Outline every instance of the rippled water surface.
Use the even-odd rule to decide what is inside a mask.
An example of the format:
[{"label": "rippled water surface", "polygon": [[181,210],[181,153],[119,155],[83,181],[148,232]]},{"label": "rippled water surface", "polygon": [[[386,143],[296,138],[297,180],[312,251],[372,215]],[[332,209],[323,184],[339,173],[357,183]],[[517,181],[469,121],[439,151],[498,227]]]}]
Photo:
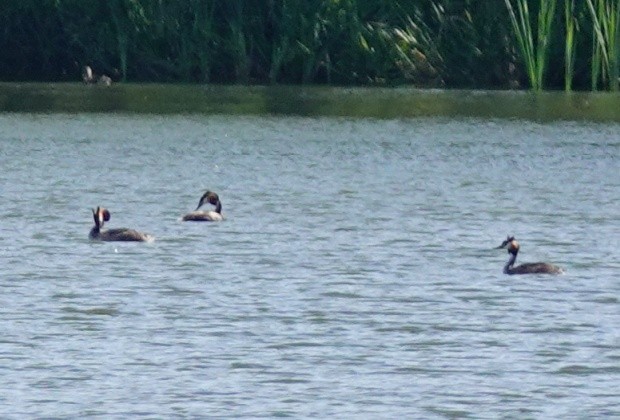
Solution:
[{"label": "rippled water surface", "polygon": [[[406,418],[583,418],[620,416],[620,125],[565,122],[542,124],[521,121],[425,119],[390,120],[278,117],[70,115],[0,114],[0,317],[0,412],[4,418],[99,416],[103,418],[201,416],[227,417]],[[112,212],[109,227],[131,227],[155,235],[154,243],[89,243],[92,208],[101,204]],[[508,276],[501,273],[508,254],[495,248],[511,233],[522,243],[518,262],[550,261],[568,271],[562,276]],[[219,192],[226,220],[217,224],[183,223],[178,218],[194,208],[206,188]]]}]

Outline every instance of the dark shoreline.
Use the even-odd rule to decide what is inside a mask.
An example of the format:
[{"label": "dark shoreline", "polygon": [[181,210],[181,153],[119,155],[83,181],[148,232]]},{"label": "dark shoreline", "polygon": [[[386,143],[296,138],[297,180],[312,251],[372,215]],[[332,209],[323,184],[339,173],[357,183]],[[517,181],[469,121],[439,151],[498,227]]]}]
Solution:
[{"label": "dark shoreline", "polygon": [[441,90],[437,89],[354,87],[206,85],[174,84],[115,84],[109,87],[76,83],[4,83],[0,84],[0,112],[65,113],[101,112],[124,113],[181,114],[187,113],[210,114],[325,116],[371,118],[464,117],[535,120],[540,122],[562,120],[609,122],[620,122],[620,93],[600,92],[575,92],[547,91],[539,93],[527,91],[475,90]]}]

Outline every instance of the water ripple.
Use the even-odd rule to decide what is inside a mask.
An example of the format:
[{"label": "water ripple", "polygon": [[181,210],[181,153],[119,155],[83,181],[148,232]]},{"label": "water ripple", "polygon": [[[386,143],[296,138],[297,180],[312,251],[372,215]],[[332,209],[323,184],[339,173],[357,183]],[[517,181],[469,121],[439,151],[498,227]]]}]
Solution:
[{"label": "water ripple", "polygon": [[[210,116],[44,115],[0,114],[0,157],[3,169],[0,248],[0,310],[4,328],[0,344],[0,410],[6,418],[54,417],[147,417],[442,418],[588,418],[620,416],[615,390],[619,381],[620,344],[617,332],[619,286],[617,280],[620,243],[618,125],[439,119],[371,120]],[[87,238],[92,222],[91,208],[105,204],[114,214],[109,227],[130,227],[155,234],[156,241],[148,244],[92,243]],[[516,235],[522,244],[518,262],[551,261],[567,269],[564,276],[507,276],[501,273],[508,256],[496,248],[507,233]],[[178,218],[193,207],[206,188],[219,192],[227,219],[220,224],[182,223]]]}]

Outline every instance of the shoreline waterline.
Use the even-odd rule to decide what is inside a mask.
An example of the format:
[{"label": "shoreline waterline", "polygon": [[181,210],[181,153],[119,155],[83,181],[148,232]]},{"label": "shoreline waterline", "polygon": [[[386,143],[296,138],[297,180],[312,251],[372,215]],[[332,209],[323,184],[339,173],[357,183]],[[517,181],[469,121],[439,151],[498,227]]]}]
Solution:
[{"label": "shoreline waterline", "polygon": [[109,87],[86,85],[78,83],[0,82],[0,112],[69,113],[83,112],[109,113],[185,114],[189,113],[208,114],[324,116],[385,119],[427,117],[466,117],[533,120],[543,122],[565,120],[604,122],[620,122],[620,94],[605,92],[574,92],[550,91],[535,93],[530,91],[421,89],[409,87],[379,88],[360,87],[229,85],[151,84],[118,83]]}]

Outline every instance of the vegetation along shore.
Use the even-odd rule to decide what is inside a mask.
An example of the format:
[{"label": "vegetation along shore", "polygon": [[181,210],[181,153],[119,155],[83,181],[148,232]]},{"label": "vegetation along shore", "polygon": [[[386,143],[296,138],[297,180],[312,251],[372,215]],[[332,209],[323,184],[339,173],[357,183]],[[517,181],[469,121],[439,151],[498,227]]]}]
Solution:
[{"label": "vegetation along shore", "polygon": [[79,81],[83,66],[90,66],[96,73],[109,75],[113,81],[176,83],[269,84],[313,84],[382,86],[411,85],[419,87],[560,89],[618,91],[620,74],[620,0],[417,0],[323,0],[317,1],[285,0],[21,0],[2,2],[0,42],[0,81]]}]

